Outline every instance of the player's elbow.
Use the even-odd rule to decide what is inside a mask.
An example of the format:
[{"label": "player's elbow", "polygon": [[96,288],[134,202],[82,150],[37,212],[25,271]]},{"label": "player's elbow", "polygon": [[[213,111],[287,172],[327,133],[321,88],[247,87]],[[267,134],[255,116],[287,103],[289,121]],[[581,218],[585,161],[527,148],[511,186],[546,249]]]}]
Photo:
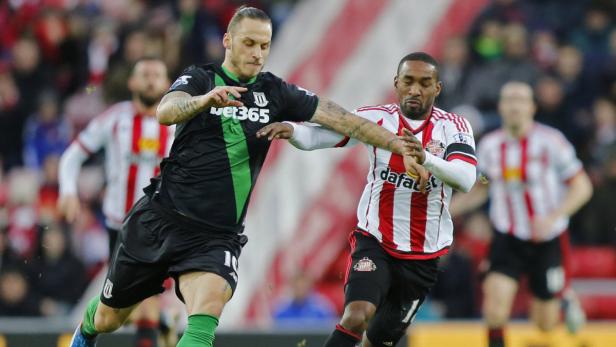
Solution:
[{"label": "player's elbow", "polygon": [[462,166],[457,177],[458,177],[458,185],[457,190],[466,193],[470,192],[473,187],[476,180],[476,171],[474,166],[470,164],[466,163],[461,163]]},{"label": "player's elbow", "polygon": [[576,194],[575,195],[580,197],[583,202],[584,203],[588,202],[591,198],[593,193],[593,187],[590,179],[587,174],[584,172],[580,173],[576,180],[575,185]]},{"label": "player's elbow", "polygon": [[473,187],[475,180],[465,179],[459,184],[458,189],[458,190],[464,193],[467,193],[471,191]]},{"label": "player's elbow", "polygon": [[157,107],[156,117],[158,121],[160,124],[168,126],[174,124],[173,119],[172,113],[171,113],[169,105],[165,104],[166,105],[160,104],[158,108]]}]

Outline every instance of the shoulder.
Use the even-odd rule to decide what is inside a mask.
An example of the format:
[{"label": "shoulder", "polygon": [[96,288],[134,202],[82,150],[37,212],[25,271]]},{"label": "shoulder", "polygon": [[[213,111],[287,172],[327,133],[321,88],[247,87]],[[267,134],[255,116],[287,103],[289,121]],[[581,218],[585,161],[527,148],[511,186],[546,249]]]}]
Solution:
[{"label": "shoulder", "polygon": [[270,81],[280,83],[286,83],[286,81],[274,74],[268,71],[266,72],[260,72],[258,78],[259,79],[263,81]]},{"label": "shoulder", "polygon": [[561,131],[553,127],[537,122],[533,123],[533,134],[536,139],[547,142],[558,144],[558,145],[569,144],[569,142]]},{"label": "shoulder", "polygon": [[210,78],[214,71],[212,64],[204,64],[202,65],[191,65],[184,69],[176,81],[176,82],[181,81],[184,83],[189,83],[188,79],[195,78],[201,78],[206,79]]},{"label": "shoulder", "polygon": [[382,104],[380,105],[373,105],[363,106],[356,109],[354,113],[364,117],[373,118],[385,118],[395,116],[397,119],[398,115],[398,106],[395,104]]},{"label": "shoulder", "polygon": [[472,133],[472,129],[470,124],[467,119],[460,115],[450,112],[444,110],[433,106],[432,114],[431,115],[435,123],[442,123],[446,126],[452,128],[457,131],[460,132]]},{"label": "shoulder", "polygon": [[134,114],[134,107],[131,101],[123,101],[111,105],[104,111],[94,119],[94,121],[107,123],[108,122],[115,122],[129,115]]}]

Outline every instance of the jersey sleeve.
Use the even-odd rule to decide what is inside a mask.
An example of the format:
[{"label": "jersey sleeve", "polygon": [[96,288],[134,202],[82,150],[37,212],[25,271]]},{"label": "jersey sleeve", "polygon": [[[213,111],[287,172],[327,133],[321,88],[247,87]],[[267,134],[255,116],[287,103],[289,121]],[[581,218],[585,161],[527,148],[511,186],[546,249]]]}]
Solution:
[{"label": "jersey sleeve", "polygon": [[281,120],[298,122],[309,121],[313,116],[316,110],[318,103],[318,97],[313,93],[307,90],[281,80],[280,93],[282,106],[281,111]]},{"label": "jersey sleeve", "polygon": [[472,129],[469,122],[462,117],[454,116],[455,118],[445,121],[446,149],[444,159],[450,161],[456,159],[465,161],[473,165],[477,165],[477,158],[475,152],[475,142]]},{"label": "jersey sleeve", "polygon": [[213,84],[214,84],[208,74],[202,69],[197,66],[190,66],[182,72],[182,73],[174,82],[169,89],[167,93],[174,91],[182,91],[194,96],[206,94],[213,89]]},{"label": "jersey sleeve", "polygon": [[567,181],[574,177],[583,167],[581,161],[577,158],[575,150],[572,144],[560,133],[558,132],[556,140],[557,145],[552,146],[552,162],[554,163],[555,169],[562,181]]},{"label": "jersey sleeve", "polygon": [[114,116],[107,113],[108,111],[96,117],[89,123],[87,127],[78,134],[76,141],[82,149],[84,149],[89,154],[95,153],[107,144],[110,139],[111,139],[115,120]]}]

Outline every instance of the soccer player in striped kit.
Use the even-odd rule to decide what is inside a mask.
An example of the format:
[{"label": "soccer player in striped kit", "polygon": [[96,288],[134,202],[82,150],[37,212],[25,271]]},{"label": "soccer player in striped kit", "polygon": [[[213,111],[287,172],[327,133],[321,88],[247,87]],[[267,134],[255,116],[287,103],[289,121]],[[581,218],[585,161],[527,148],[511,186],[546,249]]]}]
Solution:
[{"label": "soccer player in striped kit", "polygon": [[[581,208],[592,196],[592,186],[572,146],[558,130],[533,121],[536,108],[531,87],[525,83],[512,81],[502,87],[498,106],[502,119],[502,128],[486,135],[478,145],[479,170],[488,178],[488,184],[477,184],[470,193],[455,197],[451,207],[452,215],[458,215],[478,208],[490,198],[490,218],[496,231],[491,246],[489,271],[483,284],[484,296],[483,309],[484,319],[488,329],[489,347],[504,347],[503,329],[509,318],[512,304],[518,288],[519,277],[523,274],[528,275],[530,288],[533,295],[530,311],[531,320],[543,331],[549,331],[558,324],[560,316],[560,302],[559,297],[566,288],[566,271],[563,256],[568,244],[566,237],[569,217]],[[567,317],[569,325],[576,325],[584,318],[572,291],[567,290],[569,306]]]},{"label": "soccer player in striped kit", "polygon": [[[411,323],[429,291],[437,281],[437,258],[447,253],[453,239],[453,226],[448,207],[454,189],[468,192],[476,180],[476,163],[473,133],[470,125],[466,119],[433,106],[441,89],[437,63],[434,58],[422,51],[402,57],[393,83],[399,102],[394,104],[363,107],[356,110],[356,114],[387,129],[413,142],[415,159],[430,173],[426,187],[403,169],[403,157],[367,144],[370,166],[365,187],[357,209],[358,225],[350,237],[352,252],[345,283],[345,310],[342,318],[324,347],[351,347],[362,341],[362,346],[395,346]],[[334,147],[347,147],[357,142],[321,127],[294,123],[277,123],[267,129],[271,137],[288,138],[293,145],[304,150]]]},{"label": "soccer player in striped kit", "polygon": [[[136,201],[144,195],[143,188],[149,184],[150,178],[158,174],[160,161],[168,155],[173,139],[174,126],[160,125],[155,116],[156,109],[161,98],[170,85],[165,64],[161,59],[148,57],[141,59],[135,64],[128,81],[128,86],[133,95],[132,100],[116,103],[94,119],[89,124],[77,137],[61,158],[59,173],[60,189],[59,209],[69,222],[73,222],[79,213],[80,205],[77,189],[77,182],[81,166],[88,157],[103,148],[105,152],[105,171],[107,183],[103,206],[109,238],[109,257],[113,257],[113,252],[124,217]],[[136,347],[157,346],[157,331],[160,311],[157,297],[142,304],[133,317],[137,326]]]}]

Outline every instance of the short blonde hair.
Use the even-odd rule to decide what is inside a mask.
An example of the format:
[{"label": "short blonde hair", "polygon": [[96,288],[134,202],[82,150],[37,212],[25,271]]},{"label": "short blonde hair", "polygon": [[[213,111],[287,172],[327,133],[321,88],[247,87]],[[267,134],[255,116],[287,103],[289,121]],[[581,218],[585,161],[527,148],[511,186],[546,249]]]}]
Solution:
[{"label": "short blonde hair", "polygon": [[245,5],[242,5],[236,10],[231,19],[227,27],[227,32],[230,33],[239,22],[244,18],[248,18],[265,21],[271,23],[271,19],[265,12],[260,9],[254,7],[250,7]]}]

